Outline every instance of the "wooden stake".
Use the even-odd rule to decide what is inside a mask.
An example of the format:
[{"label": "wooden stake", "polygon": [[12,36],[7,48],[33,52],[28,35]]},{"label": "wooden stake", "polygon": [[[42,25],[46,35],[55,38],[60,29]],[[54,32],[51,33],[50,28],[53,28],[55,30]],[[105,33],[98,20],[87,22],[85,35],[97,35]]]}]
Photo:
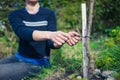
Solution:
[{"label": "wooden stake", "polygon": [[87,36],[86,38],[87,34],[87,22],[86,9],[86,4],[84,3],[83,2],[81,6],[82,8],[82,47],[83,51],[82,49],[83,53],[83,77],[88,79],[88,76],[89,72],[88,74],[89,70],[88,72],[89,68],[89,56],[88,49],[87,45],[88,47],[87,42]]}]

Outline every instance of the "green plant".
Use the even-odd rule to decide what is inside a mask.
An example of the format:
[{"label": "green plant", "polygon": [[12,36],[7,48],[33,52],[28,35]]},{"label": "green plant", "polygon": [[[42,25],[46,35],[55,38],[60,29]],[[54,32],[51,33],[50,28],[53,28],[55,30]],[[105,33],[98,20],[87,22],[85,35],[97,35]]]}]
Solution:
[{"label": "green plant", "polygon": [[120,44],[119,44],[115,47],[114,47],[110,50],[112,54],[111,55],[114,60],[114,67],[113,65],[112,69],[118,72],[120,72],[120,57],[119,59],[120,53]]},{"label": "green plant", "polygon": [[67,70],[66,71],[68,70],[75,71],[79,70],[77,71],[81,71],[82,65],[82,59],[81,48],[81,44],[78,44],[72,47],[71,47],[66,44],[60,49],[52,51],[52,55],[51,58],[52,56],[51,60],[52,64],[58,66],[63,67]]},{"label": "green plant", "polygon": [[13,35],[13,32],[9,32],[6,27],[7,26],[2,25],[2,27],[0,27],[0,45],[1,51],[0,49],[0,54],[4,56],[1,57],[0,55],[0,58],[13,54],[17,49],[18,44],[17,43],[17,39],[14,33]]},{"label": "green plant", "polygon": [[119,50],[120,46],[120,28],[118,25],[116,28],[111,30],[109,33],[109,38],[106,38],[102,44],[103,44],[103,47],[98,55],[97,54],[96,63],[97,67],[99,67],[106,70],[111,69],[109,70],[114,70],[120,72],[120,62],[119,64],[120,60],[120,57],[119,59],[120,53],[120,48]]},{"label": "green plant", "polygon": [[120,80],[120,73],[116,73],[118,74],[114,74],[115,80]]}]

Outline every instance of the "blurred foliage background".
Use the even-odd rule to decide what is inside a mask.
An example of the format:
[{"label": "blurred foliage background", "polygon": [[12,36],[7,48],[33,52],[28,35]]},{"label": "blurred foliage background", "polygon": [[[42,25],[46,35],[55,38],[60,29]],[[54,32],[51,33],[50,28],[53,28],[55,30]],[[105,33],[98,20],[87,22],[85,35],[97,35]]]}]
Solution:
[{"label": "blurred foliage background", "polygon": [[[95,54],[95,68],[98,68],[102,70],[114,70],[118,72],[120,72],[120,25],[120,8],[119,10],[120,5],[120,1],[118,0],[96,0],[95,2],[94,11],[93,15],[94,14],[92,30],[91,41],[91,53],[94,54]],[[67,32],[72,30],[77,31],[81,34],[82,27],[81,26],[81,3],[86,2],[87,4],[87,8],[89,8],[89,0],[39,0],[41,6],[48,8],[49,8],[55,11],[57,17],[58,29],[59,30]],[[74,72],[78,74],[81,74],[82,70],[82,47],[81,42],[76,45],[72,47],[71,47],[66,44],[60,49],[52,51],[51,57],[51,61],[53,65],[53,66],[49,72],[50,73],[46,72],[49,70],[46,70],[42,76],[38,75],[39,80],[41,78],[47,74],[49,75],[57,71],[60,73],[61,72]],[[23,0],[2,0],[4,1],[0,1],[0,49],[0,58],[2,58],[10,55],[15,53],[13,52],[17,51],[17,49],[18,43],[17,45],[18,40],[16,36],[13,32],[8,21],[7,16],[10,11],[24,7],[25,3]]]}]

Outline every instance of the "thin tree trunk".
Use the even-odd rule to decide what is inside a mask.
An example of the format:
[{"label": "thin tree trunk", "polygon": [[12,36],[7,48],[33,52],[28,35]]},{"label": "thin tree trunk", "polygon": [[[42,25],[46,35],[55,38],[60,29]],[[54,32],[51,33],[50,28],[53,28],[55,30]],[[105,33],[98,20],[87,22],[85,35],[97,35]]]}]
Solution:
[{"label": "thin tree trunk", "polygon": [[[89,12],[88,25],[88,36],[92,35],[91,34],[91,30],[92,26],[93,16],[94,4],[94,0],[90,0]],[[89,38],[88,39],[89,41]]]},{"label": "thin tree trunk", "polygon": [[[91,35],[91,31],[93,19],[93,15],[94,5],[94,0],[90,0],[89,12],[88,25],[88,32],[87,36],[90,37]],[[93,76],[94,66],[95,62],[94,59],[94,55],[90,53],[90,38],[87,38],[88,49],[90,57],[89,71],[89,79]]]}]

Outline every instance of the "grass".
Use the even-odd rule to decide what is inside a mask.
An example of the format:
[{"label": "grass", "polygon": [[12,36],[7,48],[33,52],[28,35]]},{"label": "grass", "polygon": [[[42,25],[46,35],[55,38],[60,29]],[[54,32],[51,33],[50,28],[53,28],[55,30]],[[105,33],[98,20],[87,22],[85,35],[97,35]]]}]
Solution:
[{"label": "grass", "polygon": [[60,49],[52,50],[51,55],[51,62],[52,66],[50,68],[46,68],[42,69],[41,73],[39,74],[34,78],[30,79],[31,80],[45,80],[45,78],[49,78],[47,79],[50,80],[51,76],[60,77],[60,75],[64,74],[68,71],[79,73],[81,72],[82,66],[82,47],[81,42],[76,45],[71,47],[72,46],[69,46],[66,44],[62,47]]},{"label": "grass", "polygon": [[[75,74],[80,75],[82,72],[82,44],[80,41],[77,45],[73,46],[69,46],[66,44],[62,47],[61,48],[56,50],[52,50],[51,57],[51,64],[52,64],[51,68],[47,69],[43,69],[41,74],[40,74],[34,79],[32,80],[46,80],[44,79],[49,80],[53,80],[50,78],[54,76],[60,78],[61,76],[62,75],[67,73],[68,75],[69,76]],[[95,41],[91,41],[92,52],[93,54],[94,50],[97,50],[99,46],[98,44],[99,43]],[[97,44],[97,48],[96,46]]]},{"label": "grass", "polygon": [[[52,51],[51,58],[51,62],[54,68],[53,67],[50,71],[49,69],[50,74],[46,74],[45,75],[49,75],[47,76],[46,76],[47,78],[47,80],[52,80],[51,78],[54,74],[55,76],[60,78],[61,73],[62,74],[66,74],[66,72],[74,72],[72,73],[65,77],[67,77],[75,74],[77,75],[81,75],[82,71],[82,44],[81,42],[76,45],[71,47],[66,44],[60,49]],[[91,40],[90,46],[91,48],[91,54],[93,54],[96,59],[98,56],[95,56],[99,54],[100,55],[102,51],[103,53],[105,51],[110,49],[105,48],[103,44],[104,44],[104,42],[101,38],[101,41],[100,39],[98,40]],[[41,74],[42,75],[38,77],[40,77],[45,74],[43,72],[43,74]],[[71,79],[69,80],[74,80],[74,79],[76,80],[76,78]],[[95,65],[95,68],[97,68],[97,65]],[[48,70],[44,70],[45,72]],[[44,80],[45,77],[44,76],[43,80]],[[66,80],[68,79],[64,79],[62,80]],[[110,51],[106,51],[108,52]],[[39,78],[37,79],[39,80]]]}]

